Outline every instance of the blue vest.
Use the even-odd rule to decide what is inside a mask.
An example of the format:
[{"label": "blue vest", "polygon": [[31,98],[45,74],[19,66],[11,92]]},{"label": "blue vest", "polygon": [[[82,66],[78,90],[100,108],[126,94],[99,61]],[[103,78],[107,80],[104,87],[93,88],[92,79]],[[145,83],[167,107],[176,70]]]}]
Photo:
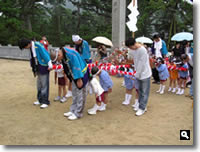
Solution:
[{"label": "blue vest", "polygon": [[50,59],[50,55],[49,54],[41,43],[37,42],[35,42],[35,49],[38,61],[40,65],[44,66],[48,66],[48,62],[52,59]]},{"label": "blue vest", "polygon": [[161,51],[162,55],[167,55],[168,52],[166,44],[164,40],[162,40],[162,47]]},{"label": "blue vest", "polygon": [[64,50],[65,48],[66,57],[68,60],[69,65],[72,71],[73,77],[74,80],[78,79],[83,78],[88,69],[87,66],[86,62],[83,60],[78,52],[72,48],[69,48],[65,47]]}]

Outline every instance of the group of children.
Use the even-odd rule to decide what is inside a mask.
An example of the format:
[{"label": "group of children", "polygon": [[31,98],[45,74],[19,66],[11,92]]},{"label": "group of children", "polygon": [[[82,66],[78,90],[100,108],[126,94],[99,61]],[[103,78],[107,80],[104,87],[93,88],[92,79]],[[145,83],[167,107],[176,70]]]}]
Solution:
[{"label": "group of children", "polygon": [[160,82],[160,87],[157,93],[164,94],[165,90],[166,83],[168,78],[170,79],[169,83],[169,87],[168,92],[176,93],[178,95],[183,95],[185,91],[187,79],[189,78],[189,68],[187,62],[188,62],[188,58],[186,54],[183,54],[180,59],[173,57],[174,56],[169,57],[168,61],[166,61],[162,58],[160,58],[160,57],[156,59],[156,68],[159,74]]},{"label": "group of children", "polygon": [[[186,82],[189,76],[187,61],[188,62],[187,54],[186,56],[185,54],[181,56],[181,59],[178,59],[172,56],[167,59],[164,59],[160,57],[156,59],[155,65],[157,70],[159,74],[160,82],[160,87],[157,93],[164,94],[167,80],[169,77],[169,87],[168,92],[176,93],[178,95],[183,95],[186,87]],[[108,96],[112,91],[113,83],[110,77],[108,72],[97,67],[93,67],[90,71],[90,74],[89,83],[92,89],[94,94],[95,94],[96,102],[92,108],[87,110],[88,114],[93,115],[97,114],[97,111],[104,111],[106,110],[106,106],[108,102]],[[138,96],[138,85],[137,81],[135,77],[131,75],[124,75],[124,85],[126,89],[125,96],[125,100],[121,103],[124,105],[129,105],[131,102],[133,90],[135,89],[135,102],[132,106],[133,110],[137,111],[139,107]],[[66,96],[66,85],[68,84],[68,80],[65,74],[64,75],[64,71],[61,67],[61,69],[55,70],[55,83],[57,83],[57,77],[58,79],[58,95],[55,99],[55,101],[59,101],[63,104],[66,100],[67,102],[67,97],[71,97],[67,94]],[[118,69],[121,71],[128,72],[129,72],[133,73],[135,69],[122,67]],[[57,63],[58,65],[62,63]],[[96,78],[99,77],[99,80]]]},{"label": "group of children", "polygon": [[[88,114],[92,115],[96,115],[97,111],[104,111],[106,110],[106,106],[108,102],[108,96],[112,91],[113,83],[111,78],[108,72],[97,67],[94,67],[91,69],[89,83],[92,88],[93,92],[94,93],[96,98],[96,102],[92,108],[88,110]],[[129,105],[131,102],[133,90],[135,89],[136,93],[135,94],[135,102],[132,106],[135,111],[137,111],[139,107],[138,96],[138,85],[137,81],[134,76],[128,75],[124,75],[124,79],[126,90],[125,96],[125,100],[121,103],[124,105]],[[66,101],[67,101],[66,94],[66,86],[68,83],[66,76],[64,72],[62,67],[61,69],[55,70],[55,84],[57,81],[57,76],[58,78],[58,95],[55,99],[55,101],[59,101],[59,99],[62,104]],[[134,69],[121,67],[119,70],[121,71],[134,73],[133,72],[133,70]],[[62,63],[57,63],[57,65],[61,64]],[[99,77],[99,80],[96,78]],[[61,98],[61,94],[63,95]]]},{"label": "group of children", "polygon": [[[102,70],[97,67],[93,67],[90,72],[90,74],[89,83],[92,88],[92,92],[94,93],[96,98],[96,102],[94,106],[90,109],[88,110],[88,114],[94,115],[98,111],[104,111],[106,110],[106,106],[108,102],[108,94],[112,92],[113,83],[108,73],[104,70]],[[67,84],[71,85],[70,84],[70,82],[68,84],[68,81],[67,77],[64,73],[64,69],[63,68],[61,63],[57,62],[56,64],[57,68],[59,65],[59,69],[55,69],[55,83],[56,85],[58,80],[58,96],[53,100],[55,101],[59,101],[62,103],[66,102],[67,100],[67,98],[71,97],[68,92],[66,95],[66,88]],[[99,81],[98,82],[97,76],[99,77]],[[69,93],[69,90],[68,91]]]}]

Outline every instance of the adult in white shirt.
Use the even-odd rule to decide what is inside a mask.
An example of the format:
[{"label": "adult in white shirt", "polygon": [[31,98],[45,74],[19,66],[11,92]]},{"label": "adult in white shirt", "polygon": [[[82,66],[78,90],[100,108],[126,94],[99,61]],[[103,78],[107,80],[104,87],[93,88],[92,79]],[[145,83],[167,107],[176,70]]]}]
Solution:
[{"label": "adult in white shirt", "polygon": [[156,58],[162,57],[161,58],[166,56],[168,53],[167,47],[165,41],[161,39],[159,35],[157,35],[157,34],[153,36],[154,44],[155,54]]},{"label": "adult in white shirt", "polygon": [[134,65],[136,72],[135,76],[138,82],[139,86],[139,106],[136,108],[134,109],[137,111],[135,115],[140,116],[144,114],[146,110],[146,108],[148,101],[150,89],[150,84],[151,76],[152,74],[150,65],[148,52],[143,45],[140,44],[136,42],[134,38],[130,38],[126,41],[126,45],[130,50],[133,57]]}]

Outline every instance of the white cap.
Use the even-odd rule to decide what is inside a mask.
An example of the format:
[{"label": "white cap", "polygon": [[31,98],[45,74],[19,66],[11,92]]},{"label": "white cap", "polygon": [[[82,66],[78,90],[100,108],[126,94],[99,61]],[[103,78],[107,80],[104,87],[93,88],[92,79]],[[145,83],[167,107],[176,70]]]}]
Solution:
[{"label": "white cap", "polygon": [[77,42],[78,41],[83,39],[78,35],[72,35],[72,38],[73,42]]}]

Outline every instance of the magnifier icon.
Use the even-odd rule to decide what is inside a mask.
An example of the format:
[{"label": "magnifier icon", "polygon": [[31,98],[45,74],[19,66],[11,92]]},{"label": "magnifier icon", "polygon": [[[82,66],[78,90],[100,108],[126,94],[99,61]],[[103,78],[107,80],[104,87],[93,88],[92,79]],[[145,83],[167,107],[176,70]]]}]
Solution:
[{"label": "magnifier icon", "polygon": [[182,131],[181,134],[181,136],[187,138],[185,139],[189,139],[189,138],[186,131]]}]

